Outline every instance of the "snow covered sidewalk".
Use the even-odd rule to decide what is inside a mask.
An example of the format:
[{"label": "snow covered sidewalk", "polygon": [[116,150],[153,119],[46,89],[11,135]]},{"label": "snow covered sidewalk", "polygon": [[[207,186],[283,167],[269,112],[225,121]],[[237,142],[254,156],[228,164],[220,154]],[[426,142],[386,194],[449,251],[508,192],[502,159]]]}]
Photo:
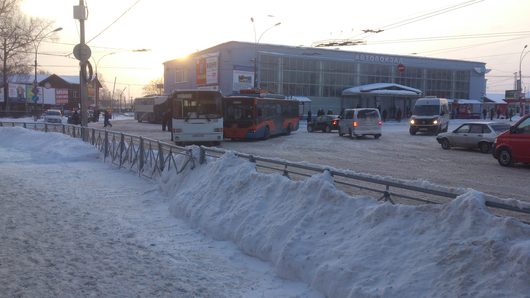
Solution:
[{"label": "snow covered sidewalk", "polygon": [[243,254],[230,242],[213,241],[190,228],[188,224],[172,216],[168,210],[167,198],[158,193],[156,183],[137,177],[133,173],[118,169],[99,160],[99,153],[93,148],[69,137],[54,133],[44,134],[18,128],[0,128],[0,281],[0,297],[301,297],[321,297],[318,293],[309,289],[305,284],[290,282],[277,277],[269,265]]}]

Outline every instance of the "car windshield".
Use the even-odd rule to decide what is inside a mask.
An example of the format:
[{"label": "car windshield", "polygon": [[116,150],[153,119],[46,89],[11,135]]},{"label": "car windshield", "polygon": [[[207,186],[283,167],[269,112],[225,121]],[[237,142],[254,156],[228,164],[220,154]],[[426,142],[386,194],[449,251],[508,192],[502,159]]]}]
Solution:
[{"label": "car windshield", "polygon": [[439,105],[416,105],[414,108],[413,114],[419,116],[428,116],[439,115]]},{"label": "car windshield", "polygon": [[510,129],[510,126],[506,124],[492,124],[491,127],[496,133],[500,133],[506,131]]},{"label": "car windshield", "polygon": [[46,115],[51,116],[61,116],[61,112],[59,111],[50,110],[46,112]]}]

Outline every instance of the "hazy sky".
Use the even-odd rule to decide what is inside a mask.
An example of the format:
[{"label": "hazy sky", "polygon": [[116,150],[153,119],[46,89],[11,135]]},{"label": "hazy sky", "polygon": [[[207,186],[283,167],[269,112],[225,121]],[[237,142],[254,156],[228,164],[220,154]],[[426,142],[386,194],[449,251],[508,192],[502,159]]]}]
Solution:
[{"label": "hazy sky", "polygon": [[[250,19],[254,18],[257,38],[276,22],[282,24],[264,33],[259,43],[309,46],[322,40],[355,38],[364,40],[367,44],[342,49],[392,54],[415,55],[485,62],[491,71],[488,75],[488,92],[502,92],[506,89],[513,89],[514,81],[513,73],[518,71],[521,52],[525,44],[530,44],[530,0],[451,0],[441,1],[407,0],[396,1],[392,0],[352,1],[343,0],[311,1],[286,0],[251,1],[233,0],[224,1],[124,0],[85,0],[89,13],[85,26],[87,41],[92,50],[92,65],[96,64],[111,91],[116,77],[116,94],[125,90],[125,94],[132,97],[141,96],[141,87],[152,80],[163,77],[163,62],[177,58],[230,40],[254,42],[255,38],[253,24]],[[39,68],[60,74],[77,75],[79,71],[77,59],[67,57],[79,40],[79,22],[73,19],[73,6],[80,4],[78,0],[23,0],[22,9],[27,15],[54,20],[54,27],[62,27],[63,31],[58,32],[56,41],[42,43],[39,49]],[[530,90],[530,54],[522,61],[523,83]],[[385,29],[382,33],[368,35],[362,34],[365,29]],[[442,13],[444,9],[465,3],[469,6]],[[129,50],[145,48],[152,50],[144,53],[134,53]],[[406,24],[414,18],[422,15],[427,18]],[[453,39],[464,34],[466,38]],[[450,36],[439,40],[433,38]]]}]

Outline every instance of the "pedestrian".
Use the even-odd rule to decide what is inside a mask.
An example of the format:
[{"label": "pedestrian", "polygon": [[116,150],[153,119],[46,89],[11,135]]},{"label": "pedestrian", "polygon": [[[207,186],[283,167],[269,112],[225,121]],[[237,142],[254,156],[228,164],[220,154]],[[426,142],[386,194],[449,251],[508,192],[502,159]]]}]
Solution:
[{"label": "pedestrian", "polygon": [[401,120],[402,116],[402,112],[400,108],[398,108],[396,115],[396,119],[399,123]]},{"label": "pedestrian", "polygon": [[76,125],[80,125],[81,124],[81,120],[80,118],[77,110],[75,110],[71,117],[72,121],[71,119],[72,124]]},{"label": "pedestrian", "polygon": [[514,114],[512,109],[510,109],[509,112],[509,121],[512,121],[513,114]]},{"label": "pedestrian", "polygon": [[110,122],[111,115],[109,111],[107,110],[105,110],[104,115],[104,127],[110,126],[111,128],[112,126],[112,124]]},{"label": "pedestrian", "polygon": [[383,120],[383,122],[386,122],[387,116],[387,111],[388,110],[384,109],[382,114]]},{"label": "pedestrian", "polygon": [[494,108],[491,108],[490,111],[490,120],[493,120],[495,112]]},{"label": "pedestrian", "polygon": [[483,116],[483,119],[487,119],[487,110],[485,107],[482,112]]},{"label": "pedestrian", "polygon": [[165,131],[166,131],[166,126],[169,132],[170,129],[171,117],[171,112],[169,111],[167,111],[163,114],[162,119],[162,130]]},{"label": "pedestrian", "polygon": [[311,118],[312,114],[310,109],[307,114],[307,121],[308,123],[311,122]]}]

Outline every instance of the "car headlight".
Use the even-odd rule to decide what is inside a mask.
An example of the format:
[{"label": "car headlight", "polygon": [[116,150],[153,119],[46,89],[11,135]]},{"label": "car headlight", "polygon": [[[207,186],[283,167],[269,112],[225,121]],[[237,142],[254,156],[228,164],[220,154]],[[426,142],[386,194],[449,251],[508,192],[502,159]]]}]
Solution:
[{"label": "car headlight", "polygon": [[415,120],[413,119],[411,119],[410,122],[411,125],[414,125],[415,124]]},{"label": "car headlight", "polygon": [[436,118],[433,122],[433,124],[436,124],[434,125],[438,124],[438,120]]}]

